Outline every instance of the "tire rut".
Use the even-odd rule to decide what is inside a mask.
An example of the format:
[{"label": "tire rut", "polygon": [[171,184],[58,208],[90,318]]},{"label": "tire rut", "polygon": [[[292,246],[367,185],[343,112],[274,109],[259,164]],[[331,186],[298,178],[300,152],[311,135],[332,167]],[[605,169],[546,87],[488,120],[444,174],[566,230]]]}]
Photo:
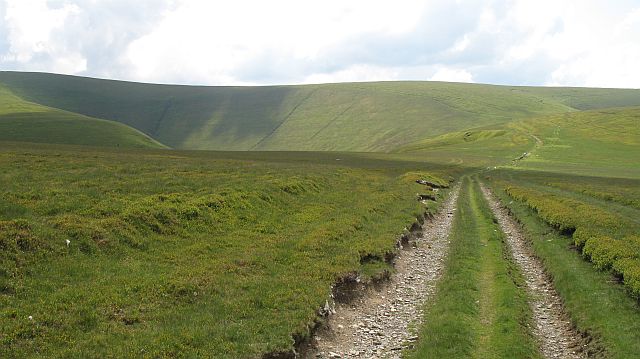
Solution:
[{"label": "tire rut", "polygon": [[507,242],[514,260],[520,268],[526,282],[528,291],[531,298],[530,303],[535,325],[533,332],[539,342],[541,352],[545,358],[586,358],[582,350],[581,337],[572,325],[565,311],[561,298],[555,289],[551,280],[547,275],[542,264],[533,254],[518,223],[511,217],[507,209],[502,206],[489,189],[482,185],[481,189],[495,216],[501,229],[505,234]]},{"label": "tire rut", "polygon": [[307,357],[326,358],[400,358],[404,347],[417,339],[412,328],[419,327],[423,314],[424,303],[433,296],[437,282],[443,273],[445,259],[448,252],[449,235],[460,187],[456,184],[440,211],[431,219],[424,222],[423,229],[423,236],[415,242],[414,248],[400,251],[395,261],[395,272],[381,290],[371,290],[355,303],[336,305],[335,314],[329,317],[326,324],[313,337],[316,350]]}]

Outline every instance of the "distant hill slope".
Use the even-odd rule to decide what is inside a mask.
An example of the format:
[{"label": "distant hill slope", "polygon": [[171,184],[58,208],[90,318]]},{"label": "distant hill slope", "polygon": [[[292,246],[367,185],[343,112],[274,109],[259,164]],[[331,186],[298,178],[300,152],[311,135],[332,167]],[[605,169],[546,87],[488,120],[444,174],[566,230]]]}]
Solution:
[{"label": "distant hill slope", "polygon": [[229,150],[296,150],[391,151],[420,140],[467,129],[501,124],[515,120],[592,108],[640,105],[640,90],[517,87],[435,82],[394,82],[252,87],[212,87],[145,84],[38,73],[0,72],[0,82],[24,99],[45,105],[98,118],[117,121],[133,127],[174,148]]},{"label": "distant hill slope", "polygon": [[165,148],[160,143],[137,130],[118,122],[103,120],[27,102],[16,96],[0,85],[0,141],[35,142],[100,146],[105,146],[129,148]]},{"label": "distant hill slope", "polygon": [[509,127],[535,135],[539,140],[531,154],[518,163],[519,167],[540,170],[616,177],[640,178],[640,107],[613,108],[585,111],[568,114],[554,115],[538,119],[510,123]]},{"label": "distant hill slope", "polygon": [[509,165],[520,168],[588,175],[634,178],[640,177],[640,168],[637,163],[640,158],[640,107],[625,107],[592,110],[550,115],[492,126],[448,133],[432,138],[416,141],[396,151],[405,156],[425,158],[435,162],[464,164],[470,166],[484,166]]}]

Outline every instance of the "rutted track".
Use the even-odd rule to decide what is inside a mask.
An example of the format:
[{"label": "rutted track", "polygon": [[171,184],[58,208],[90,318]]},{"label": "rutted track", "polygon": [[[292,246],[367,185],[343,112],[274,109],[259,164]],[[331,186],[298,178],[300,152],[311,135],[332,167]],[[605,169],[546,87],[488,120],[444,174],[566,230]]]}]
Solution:
[{"label": "rutted track", "polygon": [[482,191],[500,226],[505,235],[515,261],[520,267],[527,284],[528,291],[532,299],[530,303],[535,324],[534,335],[538,338],[542,354],[547,358],[585,358],[581,351],[580,336],[572,326],[565,313],[561,298],[555,290],[552,282],[545,273],[542,265],[537,258],[533,255],[529,246],[526,242],[521,229],[505,208],[501,206],[490,190],[483,186]]},{"label": "rutted track", "polygon": [[330,317],[327,323],[315,336],[316,353],[318,358],[399,358],[404,344],[416,340],[409,326],[421,322],[423,303],[434,294],[437,282],[441,276],[448,249],[448,237],[452,222],[460,186],[455,186],[441,210],[434,218],[426,221],[423,227],[424,233],[423,237],[416,241],[416,247],[399,253],[395,263],[396,271],[382,291],[372,291],[354,303],[336,305],[336,313]]}]

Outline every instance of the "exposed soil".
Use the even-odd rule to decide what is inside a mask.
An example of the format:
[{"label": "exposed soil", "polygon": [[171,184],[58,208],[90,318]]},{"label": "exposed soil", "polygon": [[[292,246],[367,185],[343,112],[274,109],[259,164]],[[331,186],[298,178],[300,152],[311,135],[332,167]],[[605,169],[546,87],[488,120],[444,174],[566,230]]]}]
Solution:
[{"label": "exposed soil", "polygon": [[438,280],[443,272],[444,262],[448,249],[448,238],[460,186],[456,186],[438,214],[424,222],[422,236],[411,243],[395,257],[395,273],[382,285],[370,288],[365,294],[348,303],[338,303],[335,308],[335,314],[329,316],[326,323],[316,333],[313,339],[313,345],[317,349],[306,356],[310,358],[400,358],[402,349],[411,345],[417,338],[412,328],[419,325],[422,318],[424,302],[433,295]]},{"label": "exposed soil", "polygon": [[532,310],[535,326],[532,331],[539,341],[541,352],[547,358],[583,358],[588,356],[583,352],[582,337],[572,325],[565,312],[561,298],[555,290],[552,281],[545,272],[542,264],[533,254],[531,248],[527,242],[520,226],[509,214],[508,210],[500,205],[489,189],[482,186],[482,190],[502,230],[506,236],[507,242],[512,252],[512,257],[520,268],[527,284],[527,289],[531,297],[530,305]]}]

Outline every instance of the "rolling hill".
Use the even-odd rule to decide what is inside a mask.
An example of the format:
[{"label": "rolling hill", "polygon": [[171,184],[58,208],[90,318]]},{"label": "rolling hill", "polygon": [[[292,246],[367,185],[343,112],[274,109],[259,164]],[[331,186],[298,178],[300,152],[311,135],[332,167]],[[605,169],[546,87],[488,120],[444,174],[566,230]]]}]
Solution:
[{"label": "rolling hill", "polygon": [[86,116],[120,122],[136,129],[171,147],[182,149],[233,150],[371,151],[391,152],[414,142],[458,131],[498,125],[517,120],[586,109],[640,105],[640,90],[518,87],[436,82],[393,82],[251,87],[213,87],[146,84],[39,73],[0,72],[0,83],[25,100]]},{"label": "rolling hill", "polygon": [[[320,315],[351,282],[373,285],[395,273],[393,262],[401,244],[426,230],[451,243],[435,295],[423,304],[427,317],[415,343],[418,357],[486,357],[494,349],[498,357],[540,357],[530,329],[534,327],[523,274],[514,264],[507,237],[483,193],[486,184],[520,224],[534,255],[540,259],[567,311],[557,310],[585,341],[580,353],[611,358],[633,358],[640,354],[640,237],[640,131],[640,90],[514,87],[434,82],[395,82],[256,87],[205,87],[144,84],[45,74],[0,72],[0,301],[0,357],[193,357],[252,358],[295,357],[306,341],[316,337]],[[389,300],[391,310],[417,289],[407,279]],[[450,228],[418,225],[430,217],[447,227],[445,216],[451,219]],[[443,251],[431,237],[424,237],[429,252]],[[421,354],[423,349],[450,353],[451,343],[462,354]],[[402,269],[417,279],[423,276],[415,264]],[[158,139],[174,150],[150,150],[163,147]],[[226,149],[222,151],[195,151],[190,149]],[[372,337],[383,331],[366,330]]]},{"label": "rolling hill", "polygon": [[518,163],[519,167],[536,170],[595,175],[606,177],[614,176],[629,178],[640,178],[638,163],[640,156],[640,106],[630,108],[612,108],[577,112],[568,114],[554,115],[532,120],[510,123],[509,127],[535,135],[538,139],[535,149]]},{"label": "rolling hill", "polygon": [[411,157],[422,157],[438,163],[456,163],[471,166],[499,166],[507,164],[514,167],[546,171],[607,176],[613,175],[631,178],[640,177],[637,162],[640,157],[640,107],[623,107],[571,112],[544,116],[497,125],[447,133],[442,135],[413,142],[397,150],[400,154]]},{"label": "rolling hill", "polygon": [[25,101],[15,95],[5,88],[0,86],[0,141],[37,142],[43,142],[57,144],[67,144],[135,148],[165,148],[165,146],[139,131],[121,123],[94,118]]}]

